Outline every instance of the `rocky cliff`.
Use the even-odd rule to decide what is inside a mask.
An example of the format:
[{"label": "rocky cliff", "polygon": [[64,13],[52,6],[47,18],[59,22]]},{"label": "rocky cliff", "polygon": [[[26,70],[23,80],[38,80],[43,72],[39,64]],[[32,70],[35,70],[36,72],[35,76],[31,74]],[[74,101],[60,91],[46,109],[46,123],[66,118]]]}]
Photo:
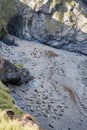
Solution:
[{"label": "rocky cliff", "polygon": [[[15,0],[13,0],[10,2],[10,0],[5,0],[7,1],[0,2],[2,8],[0,13],[1,15],[1,28],[2,28],[4,24],[10,34],[17,36],[23,39],[30,40],[33,38],[38,40],[43,43],[58,48],[67,49],[71,51],[80,52],[86,54],[87,54],[87,9],[86,11],[87,4],[86,6],[87,2],[84,0],[80,1],[80,0],[36,0],[20,0],[20,2]],[[6,16],[3,17],[2,12],[5,14],[6,10],[7,12]],[[1,31],[0,35],[3,35],[3,32],[2,34],[3,29],[1,29]],[[5,24],[3,21],[4,17],[5,19]],[[9,2],[11,3],[9,5],[8,1]],[[9,17],[10,15],[10,19]]]},{"label": "rocky cliff", "polygon": [[7,29],[6,28],[8,22],[12,16],[16,13],[17,13],[19,5],[19,2],[16,0],[0,0],[0,37],[2,37],[7,33]]}]

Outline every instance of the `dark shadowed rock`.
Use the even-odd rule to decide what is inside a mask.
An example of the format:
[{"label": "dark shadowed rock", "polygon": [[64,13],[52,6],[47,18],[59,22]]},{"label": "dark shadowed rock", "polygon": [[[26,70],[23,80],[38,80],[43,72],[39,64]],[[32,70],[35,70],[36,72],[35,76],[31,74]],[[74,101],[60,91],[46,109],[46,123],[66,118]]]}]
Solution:
[{"label": "dark shadowed rock", "polygon": [[20,67],[20,68],[15,66],[15,65],[11,63],[7,60],[5,60],[1,58],[0,59],[0,80],[1,80],[5,83],[9,83],[19,85],[29,82],[33,77],[31,76],[29,71],[28,71],[24,68]]},{"label": "dark shadowed rock", "polygon": [[86,4],[87,4],[87,0],[81,0]]},{"label": "dark shadowed rock", "polygon": [[16,37],[12,35],[9,34],[5,35],[2,39],[4,43],[8,45],[12,45],[17,46],[18,45],[17,42],[17,37]]}]

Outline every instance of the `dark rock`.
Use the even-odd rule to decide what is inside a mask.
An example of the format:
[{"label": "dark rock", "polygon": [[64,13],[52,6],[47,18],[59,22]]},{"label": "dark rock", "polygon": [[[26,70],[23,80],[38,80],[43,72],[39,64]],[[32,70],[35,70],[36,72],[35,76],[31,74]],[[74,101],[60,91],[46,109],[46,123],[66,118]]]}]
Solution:
[{"label": "dark rock", "polygon": [[48,125],[52,128],[53,128],[55,127],[51,124]]},{"label": "dark rock", "polygon": [[[87,13],[85,5],[84,3],[82,2],[87,3],[86,0],[76,0],[69,2],[69,5],[65,0],[63,1],[54,2],[53,0],[43,0],[41,4],[39,5],[37,0],[36,3],[32,3],[29,1],[27,2],[22,0],[20,0],[26,4],[21,6],[20,12],[12,17],[9,21],[7,25],[7,29],[9,33],[18,37],[22,39],[30,40],[35,39],[43,43],[56,48],[69,50],[70,51],[79,52],[83,54],[86,54],[87,52],[87,19],[86,15]],[[8,40],[6,40],[4,41],[8,43]],[[13,39],[13,43],[15,43],[14,41]],[[84,13],[79,13],[82,12]],[[83,18],[83,23],[82,21]],[[83,45],[84,43],[84,47]]]},{"label": "dark rock", "polygon": [[[5,5],[4,8],[7,4],[11,3],[11,4],[12,4],[12,11],[13,12],[10,18],[6,16],[8,16],[9,16],[11,12],[9,11],[11,10],[9,6],[7,6],[6,10],[4,12],[3,16],[1,12],[1,19],[0,30],[3,30],[2,21],[4,20],[6,23],[6,25],[4,25],[4,28],[6,28],[7,32],[11,34],[12,35],[19,37],[21,39],[30,40],[34,39],[35,40],[41,41],[40,42],[56,48],[69,50],[70,51],[79,52],[83,54],[87,54],[87,13],[86,4],[87,4],[86,0],[76,0],[71,1],[62,0],[64,1],[45,0],[41,1],[41,3],[40,4],[38,0],[35,2],[31,2],[31,0],[27,1],[21,0],[21,3],[20,1],[12,0],[12,2],[12,3],[9,1],[5,4],[5,0],[3,0],[3,2],[1,2],[0,3],[2,6],[2,3]],[[4,42],[9,45],[17,45],[17,43],[15,39],[16,38],[12,36],[12,38],[7,35],[3,38],[3,40]],[[2,18],[5,15],[7,19],[7,20]],[[7,10],[7,12],[8,15],[5,14]],[[2,7],[0,10],[2,11]],[[3,33],[0,34],[3,35]]]},{"label": "dark rock", "polygon": [[11,119],[13,119],[15,115],[15,114],[12,110],[9,109],[5,110],[5,111],[10,118]]},{"label": "dark rock", "polygon": [[30,111],[33,112],[34,110],[34,108],[32,107],[30,107]]},{"label": "dark rock", "polygon": [[34,78],[31,76],[29,71],[28,71],[24,68],[18,68],[13,64],[8,61],[9,60],[0,59],[0,80],[1,80],[5,83],[9,84],[12,83],[10,84],[20,85],[28,82],[32,79]]},{"label": "dark rock", "polygon": [[7,32],[8,32],[6,27],[8,22],[12,16],[19,12],[19,10],[18,12],[20,5],[21,7],[21,2],[18,0],[0,0],[0,38],[1,38],[7,34]]},{"label": "dark rock", "polygon": [[86,4],[87,4],[87,0],[81,0]]},{"label": "dark rock", "polygon": [[6,35],[2,38],[2,39],[5,44],[10,45],[18,46],[17,41],[18,40],[17,37],[16,37],[12,35],[8,34]]},{"label": "dark rock", "polygon": [[20,38],[20,39],[31,40],[32,39],[32,35],[30,33],[30,28],[32,19],[34,12],[31,8],[28,8],[30,7],[24,4],[22,4],[20,9],[19,13],[15,14],[9,21],[7,25],[7,29],[10,34],[13,35],[14,35]]}]

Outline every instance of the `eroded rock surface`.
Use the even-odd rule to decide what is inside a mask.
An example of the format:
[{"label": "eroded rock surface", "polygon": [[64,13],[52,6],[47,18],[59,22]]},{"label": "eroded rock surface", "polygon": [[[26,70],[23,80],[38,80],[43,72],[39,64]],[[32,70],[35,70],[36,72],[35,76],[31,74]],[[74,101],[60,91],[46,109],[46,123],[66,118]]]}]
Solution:
[{"label": "eroded rock surface", "polygon": [[36,39],[41,42],[48,45],[58,48],[66,49],[72,51],[83,53],[87,55],[87,8],[86,1],[84,0],[38,0],[10,0],[2,1],[0,1],[1,8],[0,11],[0,18],[1,16],[0,25],[0,35],[3,37],[6,33],[10,32],[9,33],[23,39],[29,40]]},{"label": "eroded rock surface", "polygon": [[34,38],[43,43],[58,48],[66,49],[68,50],[82,53],[87,54],[87,9],[86,11],[87,6],[83,0],[83,2],[78,0],[62,0],[64,1],[56,0],[35,0],[37,1],[31,0],[21,0],[25,5],[21,7],[20,14],[19,16],[19,14],[13,17],[9,22],[7,28],[9,33],[10,33],[24,39],[30,40]]}]

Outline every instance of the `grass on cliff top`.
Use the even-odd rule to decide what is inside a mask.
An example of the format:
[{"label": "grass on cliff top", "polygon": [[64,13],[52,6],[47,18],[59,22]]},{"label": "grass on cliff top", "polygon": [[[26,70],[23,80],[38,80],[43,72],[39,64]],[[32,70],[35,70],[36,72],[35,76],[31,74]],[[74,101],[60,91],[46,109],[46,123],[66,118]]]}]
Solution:
[{"label": "grass on cliff top", "polygon": [[4,111],[0,110],[0,130],[39,130],[39,128],[34,125],[28,125],[30,124],[26,125],[22,125],[22,122],[21,121],[17,119],[13,119],[11,120],[8,116],[7,114],[6,116],[6,113]]},{"label": "grass on cliff top", "polygon": [[18,108],[17,107],[15,104],[15,102],[11,95],[10,94],[9,89],[4,85],[3,84],[0,80],[0,109],[4,110],[5,109],[11,109],[18,115],[22,115],[23,113],[23,111]]}]

